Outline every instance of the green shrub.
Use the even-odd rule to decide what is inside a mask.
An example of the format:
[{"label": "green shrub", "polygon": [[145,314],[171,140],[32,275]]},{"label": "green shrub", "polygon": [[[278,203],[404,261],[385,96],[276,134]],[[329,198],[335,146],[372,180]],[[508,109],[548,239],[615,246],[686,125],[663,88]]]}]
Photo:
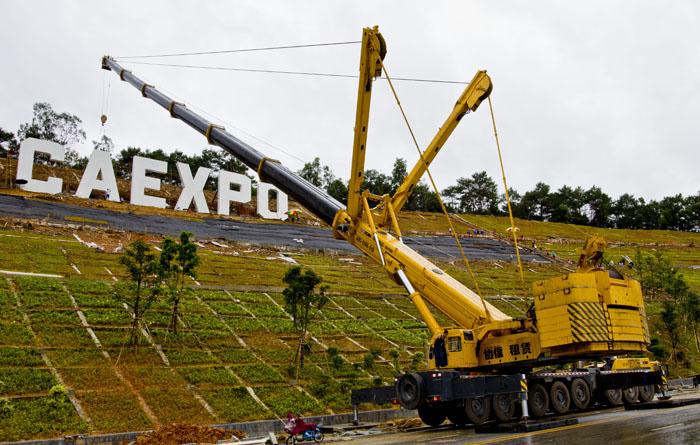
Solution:
[{"label": "green shrub", "polygon": [[62,291],[63,289],[62,283],[58,279],[41,277],[21,276],[13,278],[21,291]]},{"label": "green shrub", "polygon": [[210,390],[199,390],[202,396],[214,409],[219,414],[228,422],[237,422],[251,420],[259,420],[265,413],[263,407],[252,398],[245,388],[241,387]]},{"label": "green shrub", "polygon": [[204,384],[223,385],[235,385],[239,383],[235,377],[222,367],[193,367],[191,368],[180,368],[179,371],[189,383],[196,385]]},{"label": "green shrub", "polygon": [[17,395],[40,392],[48,390],[57,382],[48,370],[28,368],[30,369],[16,368],[0,368],[0,394]]},{"label": "green shrub", "polygon": [[322,410],[315,401],[311,398],[294,389],[274,386],[276,387],[261,387],[255,388],[256,395],[279,416],[284,416],[287,412],[291,412],[297,415],[301,415],[305,416],[311,414],[318,413]]},{"label": "green shrub", "polygon": [[9,418],[12,413],[14,408],[12,404],[8,398],[0,398],[0,419]]},{"label": "green shrub", "polygon": [[37,350],[33,348],[0,347],[0,366],[40,366],[44,364],[43,360]]},{"label": "green shrub", "polygon": [[364,369],[369,370],[371,370],[374,366],[376,358],[375,357],[372,353],[368,353],[364,355],[363,360],[363,365]]},{"label": "green shrub", "polygon": [[280,374],[273,368],[265,364],[259,363],[258,364],[242,365],[234,368],[234,372],[249,383],[266,383],[283,382],[284,380]]},{"label": "green shrub", "polygon": [[111,286],[101,281],[85,280],[69,279],[67,282],[68,289],[73,293],[92,294],[104,295],[106,296],[111,294],[112,292]]},{"label": "green shrub", "polygon": [[167,357],[171,364],[176,365],[201,364],[212,363],[216,363],[216,359],[205,352],[200,350],[174,350],[170,349],[165,351]]},{"label": "green shrub", "polygon": [[232,364],[238,364],[251,363],[256,361],[255,357],[249,350],[241,348],[229,348],[219,351],[215,352],[215,354],[223,363]]}]

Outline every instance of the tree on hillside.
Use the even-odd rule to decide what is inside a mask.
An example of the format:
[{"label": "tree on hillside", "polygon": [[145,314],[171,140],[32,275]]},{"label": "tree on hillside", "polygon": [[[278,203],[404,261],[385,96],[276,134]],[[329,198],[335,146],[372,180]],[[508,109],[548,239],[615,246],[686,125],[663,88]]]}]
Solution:
[{"label": "tree on hillside", "polygon": [[410,211],[437,212],[442,212],[442,208],[436,194],[425,182],[421,181],[415,185],[404,206],[404,209]]},{"label": "tree on hillside", "polygon": [[689,223],[689,230],[695,232],[700,232],[700,191],[695,195],[686,197],[686,203],[684,209],[685,218]]},{"label": "tree on hillside", "polygon": [[402,158],[396,158],[393,166],[391,178],[391,194],[393,195],[396,191],[403,183],[408,174],[406,161]]},{"label": "tree on hillside", "polygon": [[612,218],[615,228],[622,229],[638,229],[642,227],[642,217],[640,203],[634,196],[628,193],[625,193],[619,197],[614,203],[612,209]]},{"label": "tree on hillside", "polygon": [[93,149],[96,150],[104,151],[111,154],[114,149],[114,144],[111,138],[104,134],[103,134],[98,141],[92,141],[93,145]]},{"label": "tree on hillside", "polygon": [[369,169],[365,171],[364,180],[361,186],[361,190],[369,190],[372,194],[380,196],[386,194],[390,194],[392,191],[392,184],[391,177],[374,169]]},{"label": "tree on hillside", "polygon": [[171,328],[175,334],[177,332],[179,323],[181,319],[180,308],[180,303],[185,291],[185,278],[189,277],[193,279],[197,277],[196,267],[200,264],[200,259],[197,253],[197,246],[191,241],[192,233],[183,231],[180,235],[179,243],[169,237],[165,238],[161,245],[161,251],[157,269],[159,279],[166,284],[163,294],[165,294],[172,305],[171,317],[168,326],[168,332]]},{"label": "tree on hillside", "polygon": [[670,301],[663,301],[663,309],[661,313],[661,319],[662,323],[661,326],[668,338],[671,345],[671,360],[675,362],[676,360],[676,350],[681,340],[679,329],[679,315],[674,302]]},{"label": "tree on hillside", "polygon": [[696,347],[696,352],[700,353],[700,338],[698,334],[698,324],[700,324],[700,296],[696,293],[689,290],[683,303],[683,312],[693,331]]},{"label": "tree on hillside", "polygon": [[552,211],[549,194],[550,194],[550,186],[542,182],[538,182],[533,190],[526,192],[523,196],[519,207],[522,217],[531,220],[548,221],[551,216]]},{"label": "tree on hillside", "polygon": [[[35,103],[33,107],[33,117],[31,123],[21,124],[17,132],[17,136],[20,141],[30,137],[56,142],[61,145],[66,149],[66,159],[65,163],[70,166],[79,159],[79,157],[73,146],[81,143],[86,139],[86,133],[81,127],[82,121],[78,116],[67,113],[56,113],[49,103]],[[43,159],[39,157],[40,162],[48,163],[48,158]]]},{"label": "tree on hillside", "polygon": [[328,166],[321,165],[319,156],[317,157],[311,162],[307,162],[302,169],[297,172],[301,177],[316,186],[322,188],[326,187],[336,179]]},{"label": "tree on hillside", "polygon": [[143,156],[146,152],[138,147],[129,146],[125,149],[123,149],[116,155],[115,164],[115,175],[126,180],[130,180],[133,166],[133,156]]},{"label": "tree on hillside", "polygon": [[640,228],[646,230],[655,230],[660,228],[660,209],[657,201],[652,200],[647,203],[643,198],[639,198],[640,206],[640,218],[642,223]]},{"label": "tree on hillside", "polygon": [[551,216],[549,220],[553,222],[557,222],[577,224],[586,224],[589,220],[583,213],[583,209],[585,202],[585,191],[580,187],[573,189],[568,186],[563,186],[556,192],[550,195],[550,204],[552,211]]},{"label": "tree on hillside", "polygon": [[[0,127],[0,143],[4,143],[7,142],[7,148],[10,150],[16,150],[19,145],[15,137],[14,133],[6,131]],[[2,157],[11,156],[10,151],[6,152],[2,150]]]},{"label": "tree on hillside", "polygon": [[[523,216],[519,213],[522,196],[516,189],[509,187],[508,190],[508,197],[510,201],[511,207],[512,212],[514,217],[519,217]],[[500,197],[501,206],[500,213],[508,215],[508,205],[505,193],[502,193]]]},{"label": "tree on hillside", "polygon": [[610,218],[612,207],[612,199],[597,186],[593,186],[584,193],[584,198],[588,215],[588,224],[597,227],[610,227]]},{"label": "tree on hillside", "polygon": [[134,352],[137,352],[139,327],[144,313],[148,310],[157,296],[157,281],[156,274],[158,267],[156,256],[148,245],[141,240],[137,240],[129,245],[119,259],[120,264],[126,267],[131,283],[118,283],[114,288],[116,297],[130,308],[134,318],[129,344],[134,346]]},{"label": "tree on hillside", "polygon": [[327,185],[326,192],[327,190],[328,194],[343,204],[347,206],[348,192],[348,185],[344,180],[337,178]]},{"label": "tree on hillside", "polygon": [[681,194],[676,195],[663,198],[659,203],[660,213],[660,228],[663,230],[674,230],[689,231],[695,222],[687,221],[686,216],[684,211],[685,207],[685,200]]},{"label": "tree on hillside", "polygon": [[445,189],[443,193],[454,203],[457,202],[457,209],[459,212],[476,214],[497,214],[500,197],[498,193],[498,188],[494,180],[484,171],[475,173],[469,178],[458,178],[456,186],[451,186]]},{"label": "tree on hillside", "polygon": [[306,270],[302,272],[302,268],[298,266],[293,266],[287,270],[282,280],[288,286],[283,291],[285,302],[285,310],[292,316],[294,325],[299,335],[294,361],[297,366],[296,377],[297,379],[300,367],[303,367],[303,343],[311,323],[317,316],[320,310],[324,307],[328,300],[324,293],[328,286],[321,286],[317,294],[315,291],[317,286],[322,282],[322,278],[316,274],[313,270]]}]

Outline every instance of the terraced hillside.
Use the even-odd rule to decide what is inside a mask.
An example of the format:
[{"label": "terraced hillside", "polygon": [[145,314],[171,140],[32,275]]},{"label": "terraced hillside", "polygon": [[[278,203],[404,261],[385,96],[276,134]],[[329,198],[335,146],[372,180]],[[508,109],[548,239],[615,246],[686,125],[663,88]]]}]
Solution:
[{"label": "terraced hillside", "polygon": [[[0,436],[0,441],[61,436],[74,433],[114,432],[149,429],[161,424],[186,420],[206,424],[281,417],[289,410],[306,415],[350,411],[349,390],[390,381],[398,371],[425,366],[421,358],[428,331],[402,290],[368,259],[357,255],[326,256],[305,251],[285,252],[200,241],[199,255],[202,259],[198,278],[189,282],[192,291],[184,301],[185,322],[178,335],[166,334],[170,307],[159,301],[144,315],[147,327],[142,331],[138,353],[124,347],[132,317],[128,310],[113,297],[112,284],[125,280],[125,271],[119,264],[119,248],[139,237],[157,247],[161,238],[81,228],[75,232],[82,240],[96,240],[106,251],[90,248],[73,237],[74,231],[24,222],[0,231],[2,270],[57,275],[51,278],[0,273],[0,399]],[[314,270],[330,287],[331,301],[313,327],[305,368],[297,380],[293,380],[292,364],[296,335],[290,318],[282,307],[282,276],[292,262]],[[522,315],[531,282],[560,274],[573,265],[533,263],[525,264],[525,284],[521,283],[516,263],[507,261],[471,261],[481,290],[493,304],[511,315]],[[673,253],[674,262],[697,265],[697,247],[683,246],[657,246]],[[440,261],[438,265],[468,286],[473,287],[464,267],[457,259]],[[69,388],[72,407],[58,410],[49,390],[59,383]],[[532,239],[563,256],[573,254],[574,245],[545,237]],[[627,253],[634,247],[621,245],[612,249],[611,255]],[[652,304],[649,309],[654,329],[659,309]],[[399,353],[396,360],[390,355],[393,348]],[[440,323],[449,323],[445,316],[438,316]],[[409,218],[428,219],[410,214]]]}]

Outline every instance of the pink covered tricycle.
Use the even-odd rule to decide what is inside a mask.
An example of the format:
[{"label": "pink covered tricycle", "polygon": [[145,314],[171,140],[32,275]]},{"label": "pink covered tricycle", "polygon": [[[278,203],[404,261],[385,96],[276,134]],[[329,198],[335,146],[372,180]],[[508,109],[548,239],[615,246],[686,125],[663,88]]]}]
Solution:
[{"label": "pink covered tricycle", "polygon": [[311,440],[318,443],[323,441],[324,435],[320,429],[320,425],[304,422],[302,418],[293,416],[289,411],[287,417],[287,422],[285,423],[284,430],[290,435],[286,442],[289,445],[302,441]]}]

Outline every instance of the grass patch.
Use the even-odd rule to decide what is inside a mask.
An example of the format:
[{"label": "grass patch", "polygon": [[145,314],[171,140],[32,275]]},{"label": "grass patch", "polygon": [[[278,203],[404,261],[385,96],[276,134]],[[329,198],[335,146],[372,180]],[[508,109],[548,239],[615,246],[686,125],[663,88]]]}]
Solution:
[{"label": "grass patch", "polygon": [[49,390],[52,386],[56,385],[56,381],[49,371],[44,369],[10,368],[0,368],[0,395],[19,395],[44,392]]},{"label": "grass patch", "polygon": [[222,367],[193,367],[191,368],[179,368],[180,375],[181,373],[186,381],[192,384],[200,386],[232,386],[240,383],[232,374]]},{"label": "grass patch", "polygon": [[44,365],[44,362],[36,349],[32,348],[2,347],[0,347],[0,366],[19,366],[23,367],[30,366],[40,366]]},{"label": "grass patch", "polygon": [[234,372],[239,376],[249,383],[268,383],[283,382],[284,380],[280,374],[272,367],[261,363],[244,365],[234,367]]},{"label": "grass patch", "polygon": [[256,395],[280,417],[284,417],[288,411],[298,415],[305,416],[322,411],[316,401],[310,398],[296,389],[280,387],[259,387],[255,389]]},{"label": "grass patch", "polygon": [[200,394],[226,422],[238,422],[252,420],[258,420],[264,417],[270,417],[265,415],[265,410],[250,395],[245,388],[240,387],[209,390],[201,390]]},{"label": "grass patch", "polygon": [[136,431],[149,429],[154,426],[138,404],[135,398],[127,388],[123,387],[109,391],[100,391],[79,393],[79,398],[88,416],[92,419],[94,429],[103,432],[113,432]]},{"label": "grass patch", "polygon": [[48,403],[48,397],[39,397],[26,399],[14,399],[10,401],[11,410],[4,418],[0,419],[0,442],[26,440],[29,436],[36,439],[47,438],[53,438],[68,435],[88,433],[88,425],[80,419],[75,411],[71,408],[58,411],[51,409]]},{"label": "grass patch", "polygon": [[64,217],[68,221],[76,222],[89,223],[105,225],[108,225],[108,222],[101,220],[97,220],[81,217],[69,215]]}]

